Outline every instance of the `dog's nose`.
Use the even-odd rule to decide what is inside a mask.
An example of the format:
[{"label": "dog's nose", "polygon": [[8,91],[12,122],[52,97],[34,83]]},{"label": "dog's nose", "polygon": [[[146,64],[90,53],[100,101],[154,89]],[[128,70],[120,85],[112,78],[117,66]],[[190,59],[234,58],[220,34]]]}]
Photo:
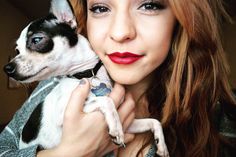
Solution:
[{"label": "dog's nose", "polygon": [[12,76],[16,71],[16,64],[13,62],[12,62],[8,63],[8,64],[4,66],[4,70],[5,72],[8,76]]}]

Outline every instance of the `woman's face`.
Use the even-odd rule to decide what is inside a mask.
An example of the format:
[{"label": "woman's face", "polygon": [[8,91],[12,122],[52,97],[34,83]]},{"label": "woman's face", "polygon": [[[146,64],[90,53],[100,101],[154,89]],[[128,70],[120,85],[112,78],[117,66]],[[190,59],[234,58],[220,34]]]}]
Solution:
[{"label": "woman's face", "polygon": [[87,26],[88,38],[92,47],[104,64],[113,80],[121,84],[130,85],[138,83],[146,79],[166,58],[170,48],[173,31],[175,23],[175,18],[166,0],[87,0],[88,10]]}]

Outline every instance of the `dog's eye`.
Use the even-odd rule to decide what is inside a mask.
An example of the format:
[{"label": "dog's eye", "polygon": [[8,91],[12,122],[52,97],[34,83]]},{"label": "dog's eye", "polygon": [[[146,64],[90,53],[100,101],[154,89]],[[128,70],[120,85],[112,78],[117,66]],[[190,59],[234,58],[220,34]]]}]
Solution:
[{"label": "dog's eye", "polygon": [[50,51],[53,47],[53,42],[52,40],[46,33],[42,32],[37,32],[35,33],[30,36],[28,36],[28,38],[26,42],[27,42],[26,46],[29,50],[34,52],[34,51],[42,53],[46,53]]},{"label": "dog's eye", "polygon": [[37,44],[44,38],[42,37],[35,37],[33,39],[32,37],[32,42],[33,44]]}]

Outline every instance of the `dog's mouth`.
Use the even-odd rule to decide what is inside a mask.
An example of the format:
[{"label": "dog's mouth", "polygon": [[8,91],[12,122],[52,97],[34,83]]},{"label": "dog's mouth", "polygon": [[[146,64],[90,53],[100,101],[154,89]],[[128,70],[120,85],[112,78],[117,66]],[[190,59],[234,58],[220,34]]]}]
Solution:
[{"label": "dog's mouth", "polygon": [[16,77],[13,77],[15,80],[23,82],[28,82],[26,81],[34,77],[35,77],[41,73],[46,69],[48,68],[46,67],[45,67],[43,68],[37,72],[31,75],[26,76],[20,75],[21,74],[14,76]]}]

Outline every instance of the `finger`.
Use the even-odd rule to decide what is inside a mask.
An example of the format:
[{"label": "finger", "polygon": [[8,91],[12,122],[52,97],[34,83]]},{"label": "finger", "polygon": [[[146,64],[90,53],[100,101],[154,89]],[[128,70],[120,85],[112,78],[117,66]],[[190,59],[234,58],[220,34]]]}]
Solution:
[{"label": "finger", "polygon": [[114,105],[115,103],[115,105],[117,109],[123,100],[125,93],[125,88],[121,85],[117,83],[115,83],[113,88],[112,91],[109,96],[113,99]]},{"label": "finger", "polygon": [[128,92],[125,96],[124,102],[121,104],[118,110],[118,111],[120,118],[121,123],[125,122],[124,121],[129,115],[133,110],[134,112],[135,106],[135,101],[133,99],[131,94],[129,93]]},{"label": "finger", "polygon": [[133,112],[131,113],[130,113],[128,117],[127,117],[123,123],[123,127],[125,133],[128,128],[133,122],[135,118],[135,113]]},{"label": "finger", "polygon": [[85,101],[89,93],[90,89],[90,84],[88,80],[86,79],[82,79],[79,84],[73,91],[71,95],[65,111],[65,115],[69,115],[78,114],[78,112],[83,112],[83,109]]}]

